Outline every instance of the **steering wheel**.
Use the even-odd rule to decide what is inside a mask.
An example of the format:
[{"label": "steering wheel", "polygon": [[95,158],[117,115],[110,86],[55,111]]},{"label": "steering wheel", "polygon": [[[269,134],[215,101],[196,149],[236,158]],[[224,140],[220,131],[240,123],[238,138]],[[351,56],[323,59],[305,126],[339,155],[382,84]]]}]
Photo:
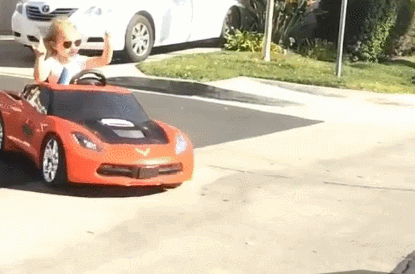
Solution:
[{"label": "steering wheel", "polygon": [[107,83],[106,78],[100,71],[94,70],[84,70],[78,73],[79,74],[74,75],[69,84],[86,85],[105,86]]}]

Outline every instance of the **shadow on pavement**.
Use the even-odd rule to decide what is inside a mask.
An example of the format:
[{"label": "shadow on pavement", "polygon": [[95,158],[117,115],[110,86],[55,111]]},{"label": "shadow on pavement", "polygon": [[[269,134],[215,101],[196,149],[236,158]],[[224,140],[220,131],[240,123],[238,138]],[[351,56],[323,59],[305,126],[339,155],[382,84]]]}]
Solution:
[{"label": "shadow on pavement", "polygon": [[[152,49],[150,56],[165,54],[189,49],[200,48],[219,48],[221,45],[220,39],[216,38],[215,39],[211,39],[193,42],[189,42],[165,46],[156,47]],[[115,51],[113,55],[113,60],[112,58],[111,64],[126,64],[131,62],[127,57],[122,51]],[[95,56],[99,55],[103,52],[98,50],[96,51],[89,51],[81,50],[80,54],[88,56]]]},{"label": "shadow on pavement", "polygon": [[[151,56],[170,53],[189,49],[200,48],[218,48],[222,45],[220,39],[216,38],[215,39],[211,39],[193,42],[190,42],[158,47],[153,48],[150,55]],[[122,51],[113,52],[114,54],[111,64],[122,64],[131,63]],[[95,55],[100,53],[101,52],[96,52]],[[89,55],[88,53],[85,54]]]},{"label": "shadow on pavement", "polygon": [[183,43],[166,46],[157,47],[152,50],[151,55],[161,54],[168,53],[181,50],[196,48],[200,47],[209,48],[218,48],[221,46],[221,42],[219,38],[215,38],[213,39],[209,39],[200,41]]},{"label": "shadow on pavement", "polygon": [[245,93],[219,88],[201,83],[181,80],[171,80],[140,77],[112,77],[107,79],[108,83],[112,85],[135,89],[139,90],[152,91],[167,94],[190,96],[197,96],[207,98],[247,103],[281,107],[299,105],[298,103],[257,95]]},{"label": "shadow on pavement", "polygon": [[160,187],[125,187],[103,186],[72,185],[61,187],[52,187],[43,182],[40,172],[33,163],[24,155],[20,153],[11,153],[9,152],[0,154],[0,188],[4,188],[27,191],[51,194],[58,195],[80,197],[93,198],[129,197],[135,197],[151,195],[165,192],[166,190]]}]

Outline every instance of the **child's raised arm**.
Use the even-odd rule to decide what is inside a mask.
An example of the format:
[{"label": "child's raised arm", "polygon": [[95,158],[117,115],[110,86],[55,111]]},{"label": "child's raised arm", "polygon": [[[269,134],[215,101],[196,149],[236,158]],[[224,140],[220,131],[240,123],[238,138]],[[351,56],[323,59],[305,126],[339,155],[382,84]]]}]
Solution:
[{"label": "child's raised arm", "polygon": [[39,42],[37,45],[33,45],[32,47],[36,56],[36,58],[34,68],[34,77],[35,81],[46,81],[50,73],[50,67],[45,64],[45,60],[47,52],[47,50],[44,44],[44,42],[43,37],[40,37]]},{"label": "child's raised arm", "polygon": [[47,50],[43,41],[43,37],[39,37],[39,44],[32,46],[33,50],[34,51],[36,56],[35,67],[33,74],[35,81],[45,81],[47,80],[50,73],[50,67],[49,67],[45,65],[45,61]]},{"label": "child's raised arm", "polygon": [[110,34],[106,32],[105,34],[104,41],[104,46],[102,55],[98,57],[94,57],[86,59],[85,68],[86,70],[104,66],[110,63],[112,59],[113,53],[113,48],[111,40],[111,36]]}]

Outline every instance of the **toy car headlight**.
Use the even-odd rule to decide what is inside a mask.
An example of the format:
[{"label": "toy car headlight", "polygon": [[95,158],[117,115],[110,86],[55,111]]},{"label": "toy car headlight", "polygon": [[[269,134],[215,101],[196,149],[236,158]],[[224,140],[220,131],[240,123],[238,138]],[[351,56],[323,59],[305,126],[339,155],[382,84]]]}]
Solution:
[{"label": "toy car headlight", "polygon": [[73,133],[73,135],[75,139],[82,147],[92,150],[97,151],[101,151],[100,147],[87,137],[81,133]]},{"label": "toy car headlight", "polygon": [[16,5],[16,11],[21,14],[22,14],[23,10],[23,3],[19,1]]},{"label": "toy car headlight", "polygon": [[182,135],[178,135],[176,138],[176,145],[175,150],[176,154],[179,154],[186,150],[187,146],[187,142],[183,136]]}]

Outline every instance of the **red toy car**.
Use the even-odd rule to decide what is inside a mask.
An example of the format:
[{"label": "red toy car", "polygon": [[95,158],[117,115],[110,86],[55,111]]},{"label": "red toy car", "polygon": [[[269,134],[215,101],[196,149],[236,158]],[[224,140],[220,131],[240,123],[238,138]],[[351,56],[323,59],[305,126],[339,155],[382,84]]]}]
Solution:
[{"label": "red toy car", "polygon": [[193,171],[193,148],[190,140],[185,134],[176,128],[159,121],[151,121],[130,91],[119,87],[106,85],[105,77],[93,72],[93,77],[85,75],[92,72],[84,72],[72,79],[71,85],[63,85],[42,83],[26,86],[21,95],[8,91],[0,91],[0,151],[22,151],[30,157],[41,171],[45,181],[52,185],[59,185],[67,182],[106,185],[141,186],[161,185],[176,186],[187,180],[191,179]]}]

